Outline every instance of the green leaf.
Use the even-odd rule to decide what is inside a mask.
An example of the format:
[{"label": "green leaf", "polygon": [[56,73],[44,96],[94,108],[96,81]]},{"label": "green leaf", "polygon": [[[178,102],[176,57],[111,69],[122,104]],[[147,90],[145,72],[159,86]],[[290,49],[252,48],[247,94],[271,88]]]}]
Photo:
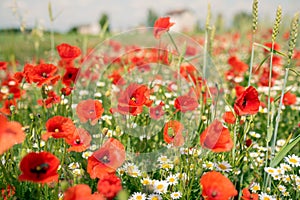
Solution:
[{"label": "green leaf", "polygon": [[[282,160],[291,150],[292,148],[300,142],[300,133],[295,139],[288,143],[288,142],[286,143],[274,158],[270,163],[270,167],[276,167]],[[289,141],[288,139],[287,141]]]},{"label": "green leaf", "polygon": [[266,62],[268,58],[270,58],[271,55],[270,54],[268,55],[263,59],[259,65],[255,70],[255,71],[259,70],[262,65]]},{"label": "green leaf", "polygon": [[[254,43],[255,46],[258,46],[263,48],[271,52],[271,48],[268,47],[259,43]],[[281,52],[274,49],[273,48],[273,53],[276,54],[280,55],[284,57],[287,57],[287,55]]]}]

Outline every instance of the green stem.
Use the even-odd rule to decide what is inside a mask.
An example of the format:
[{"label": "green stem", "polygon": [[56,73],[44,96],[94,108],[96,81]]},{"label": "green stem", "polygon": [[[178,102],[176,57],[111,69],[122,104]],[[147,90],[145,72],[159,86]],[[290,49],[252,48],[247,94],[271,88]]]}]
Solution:
[{"label": "green stem", "polygon": [[248,88],[251,84],[252,72],[253,67],[254,53],[254,42],[253,44],[254,39],[253,38],[252,45],[251,55],[250,62],[249,76],[248,83]]},{"label": "green stem", "polygon": [[204,50],[203,66],[203,76],[204,80],[206,79],[206,75],[207,61],[207,54],[208,50],[207,52],[208,44],[208,33],[209,35],[208,30],[206,27],[205,33],[205,37]]},{"label": "green stem", "polygon": [[283,102],[283,98],[285,91],[285,89],[287,81],[289,69],[289,67],[287,67],[286,69],[285,67],[285,72],[284,81],[282,89],[281,94],[279,105],[278,112],[277,114],[275,128],[273,138],[271,149],[271,154],[273,157],[274,150],[275,152],[275,147],[277,136],[278,130],[281,114],[282,106]]},{"label": "green stem", "polygon": [[273,64],[272,59],[273,61],[273,56],[274,42],[272,42],[271,52],[270,61],[269,74],[268,89],[268,100],[267,115],[268,116],[267,121],[267,130],[269,130],[270,124],[270,119],[271,115],[270,110],[271,101],[269,100],[271,100],[270,96],[271,90],[271,84],[272,76]]}]

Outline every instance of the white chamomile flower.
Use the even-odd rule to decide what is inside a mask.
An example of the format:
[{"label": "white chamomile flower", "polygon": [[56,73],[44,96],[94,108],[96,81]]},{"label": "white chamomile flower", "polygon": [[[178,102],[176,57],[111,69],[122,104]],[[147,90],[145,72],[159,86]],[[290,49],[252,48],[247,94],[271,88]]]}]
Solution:
[{"label": "white chamomile flower", "polygon": [[155,180],[154,183],[154,192],[159,194],[163,194],[167,192],[168,184],[166,181],[161,181]]},{"label": "white chamomile flower", "polygon": [[277,169],[276,167],[276,172],[281,175],[284,175],[285,174],[285,170],[279,167]]},{"label": "white chamomile flower", "polygon": [[147,186],[145,185],[149,185],[153,182],[152,181],[151,179],[147,177],[148,178],[143,178],[141,181],[142,185]]},{"label": "white chamomile flower", "polygon": [[292,170],[291,166],[285,163],[281,163],[280,166],[281,169],[285,171],[291,171]]},{"label": "white chamomile flower", "polygon": [[279,180],[283,177],[279,174],[275,174],[271,176],[273,177],[272,178],[275,180]]},{"label": "white chamomile flower", "polygon": [[285,183],[290,183],[291,181],[291,179],[289,175],[285,175],[282,177],[282,181]]},{"label": "white chamomile flower", "polygon": [[232,170],[231,167],[231,166],[228,162],[224,161],[223,162],[217,163],[216,162],[215,167],[217,171],[226,172],[230,172]]},{"label": "white chamomile flower", "polygon": [[188,177],[186,173],[177,173],[176,176],[177,176],[179,180],[185,181],[188,180]]},{"label": "white chamomile flower", "polygon": [[87,158],[89,157],[94,153],[90,151],[86,151],[82,153],[82,157],[85,159],[89,159]]},{"label": "white chamomile flower", "polygon": [[180,148],[180,153],[183,155],[187,155],[189,153],[189,149],[187,148],[182,148],[184,147]]},{"label": "white chamomile flower", "polygon": [[276,145],[280,147],[282,147],[286,142],[286,140],[284,139],[280,139],[276,141]]},{"label": "white chamomile flower", "polygon": [[73,162],[68,165],[69,169],[72,169],[70,170],[74,169],[78,169],[80,166],[78,162]]},{"label": "white chamomile flower", "polygon": [[163,163],[170,163],[170,160],[166,157],[168,156],[162,156],[164,155],[160,156],[158,159],[158,162]]},{"label": "white chamomile flower", "polygon": [[162,200],[162,197],[158,194],[150,194],[147,199],[148,200]]},{"label": "white chamomile flower", "polygon": [[281,194],[286,197],[290,196],[289,192],[286,191]]},{"label": "white chamomile flower", "polygon": [[259,193],[259,199],[262,200],[276,200],[276,198],[273,198],[275,197],[269,195],[265,193],[261,193],[260,195]]},{"label": "white chamomile flower", "polygon": [[140,192],[136,192],[128,199],[131,200],[146,200],[146,194]]},{"label": "white chamomile flower", "polygon": [[260,138],[261,136],[262,135],[253,131],[251,131],[250,130],[249,135],[255,138]]},{"label": "white chamomile flower", "polygon": [[178,184],[178,177],[175,175],[170,175],[166,178],[166,182],[167,181],[169,185],[174,185]]},{"label": "white chamomile flower", "polygon": [[286,187],[282,185],[278,185],[279,192],[280,190],[282,193],[286,192]]},{"label": "white chamomile flower", "polygon": [[260,190],[260,185],[258,183],[254,182],[250,185],[250,190],[254,193],[258,193],[256,192]]},{"label": "white chamomile flower", "polygon": [[255,158],[259,156],[260,155],[256,152],[250,152],[249,154],[251,158]]},{"label": "white chamomile flower", "polygon": [[271,175],[275,175],[278,174],[276,169],[271,167],[266,167],[265,166],[264,171]]},{"label": "white chamomile flower", "polygon": [[170,163],[163,163],[158,166],[162,169],[165,169],[167,171],[173,169],[174,165]]},{"label": "white chamomile flower", "polygon": [[174,192],[170,194],[172,195],[170,195],[172,199],[180,199],[182,195],[181,192],[177,191],[179,192]]},{"label": "white chamomile flower", "polygon": [[71,172],[76,176],[80,176],[84,174],[84,171],[81,169],[75,169]]},{"label": "white chamomile flower", "polygon": [[213,170],[214,166],[214,163],[209,161],[210,162],[207,162],[202,165],[203,167],[203,168],[211,170]]},{"label": "white chamomile flower", "polygon": [[124,168],[127,174],[133,177],[137,177],[141,175],[141,173],[137,166],[132,163],[126,163],[123,168]]},{"label": "white chamomile flower", "polygon": [[294,154],[292,155],[288,155],[290,156],[285,157],[285,160],[286,162],[294,167],[296,167],[300,166],[300,157],[299,157]]}]

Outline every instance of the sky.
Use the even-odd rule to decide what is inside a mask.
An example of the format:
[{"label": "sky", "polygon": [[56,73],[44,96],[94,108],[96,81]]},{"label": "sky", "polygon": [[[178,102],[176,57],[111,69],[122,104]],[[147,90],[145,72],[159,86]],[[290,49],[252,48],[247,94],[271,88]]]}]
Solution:
[{"label": "sky", "polygon": [[[145,23],[147,16],[147,12],[149,8],[155,10],[160,16],[164,16],[166,12],[173,10],[185,8],[189,9],[194,12],[200,23],[204,23],[206,16],[208,3],[210,3],[213,16],[217,16],[217,13],[222,13],[226,21],[231,20],[233,15],[241,11],[245,11],[251,13],[252,5],[252,0],[0,0],[0,29],[14,27],[19,27],[22,22],[27,27],[32,27],[38,24],[48,30],[51,26],[49,18],[48,3],[51,2],[54,17],[56,17],[52,25],[54,30],[62,32],[66,32],[72,27],[77,25],[97,23],[102,13],[108,13],[112,30],[117,31],[125,30],[136,26]],[[275,13],[278,5],[282,5],[283,14],[292,16],[295,12],[300,12],[300,0],[259,0],[259,17],[264,19],[267,15],[271,19],[275,19]]]}]

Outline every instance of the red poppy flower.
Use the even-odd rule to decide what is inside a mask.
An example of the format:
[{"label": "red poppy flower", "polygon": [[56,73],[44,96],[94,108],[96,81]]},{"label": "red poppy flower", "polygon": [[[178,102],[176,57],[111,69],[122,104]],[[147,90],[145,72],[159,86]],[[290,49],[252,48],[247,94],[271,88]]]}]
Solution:
[{"label": "red poppy flower", "polygon": [[6,70],[7,68],[7,62],[3,61],[0,61],[0,70]]},{"label": "red poppy flower", "polygon": [[248,69],[248,65],[240,60],[235,56],[233,56],[228,59],[228,64],[232,66],[231,67],[235,75],[237,75],[245,73]]},{"label": "red poppy flower", "polygon": [[87,171],[90,175],[91,178],[102,178],[106,175],[110,174],[115,173],[116,169],[122,165],[125,160],[125,149],[122,143],[121,143],[117,140],[113,138],[110,138],[104,143],[102,147],[92,154],[88,159]]},{"label": "red poppy flower", "polygon": [[73,89],[74,88],[66,87],[61,89],[61,93],[66,96],[69,96],[71,93]]},{"label": "red poppy flower", "polygon": [[182,146],[184,143],[184,139],[182,134],[184,127],[179,121],[171,120],[165,124],[163,132],[164,136],[164,141],[169,144],[171,143],[175,146]]},{"label": "red poppy flower", "polygon": [[[264,46],[268,47],[269,49],[270,47],[270,50],[268,50],[264,49],[264,53],[269,53],[271,49],[272,47],[272,42],[267,42],[269,43],[264,43]],[[273,49],[277,51],[281,50],[280,49],[280,45],[278,43],[274,43]]]},{"label": "red poppy flower", "polygon": [[295,104],[297,100],[297,96],[296,95],[291,93],[292,92],[288,92],[284,94],[283,99],[283,104],[287,106],[293,105]]},{"label": "red poppy flower", "polygon": [[13,105],[16,110],[17,106],[17,103],[15,99],[6,99],[3,104],[1,108],[0,109],[0,113],[2,113],[6,115],[11,115],[11,108]]},{"label": "red poppy flower", "polygon": [[135,116],[143,112],[143,106],[145,106],[150,107],[153,101],[150,100],[150,90],[147,86],[134,83],[132,83],[124,90],[126,91],[121,92],[120,97],[118,100],[118,106],[117,111],[121,113],[122,114],[127,114],[129,113]]},{"label": "red poppy flower", "polygon": [[249,115],[256,114],[259,110],[260,102],[258,98],[258,93],[254,87],[250,86],[241,94],[235,102],[234,107],[234,109],[237,115],[241,116],[244,115]]},{"label": "red poppy flower", "polygon": [[251,194],[248,188],[244,188],[242,191],[242,195],[244,196],[240,197],[244,200],[258,200],[259,198],[258,194],[252,193],[254,194]]},{"label": "red poppy flower", "polygon": [[207,200],[227,200],[232,197],[236,196],[238,193],[233,184],[229,179],[220,173],[215,171],[211,171],[204,174],[201,178],[200,183],[202,187],[202,196]]},{"label": "red poppy flower", "polygon": [[72,46],[68,44],[64,43],[61,44],[56,47],[56,48],[58,52],[60,57],[61,57],[61,59],[68,61],[74,60],[76,58],[81,55],[81,51],[80,48],[76,47],[77,46]]},{"label": "red poppy flower", "polygon": [[104,111],[104,108],[102,107],[102,103],[97,100],[87,99],[89,100],[84,100],[78,103],[77,107],[76,108],[76,112],[79,119],[82,123],[85,123],[90,120],[91,125],[95,125],[97,123],[98,119],[100,119]]},{"label": "red poppy flower", "polygon": [[9,185],[6,186],[8,187],[1,189],[1,196],[3,200],[7,200],[11,198],[15,193],[15,188],[13,186]]},{"label": "red poppy flower", "polygon": [[46,106],[44,107],[49,108],[54,104],[56,104],[60,103],[61,99],[60,96],[56,95],[57,94],[53,91],[49,91],[47,95],[48,97],[48,98],[44,100],[40,99],[38,100],[38,104],[42,106]]},{"label": "red poppy flower", "polygon": [[197,70],[193,65],[189,64],[184,64],[180,66],[180,75],[183,76],[189,83],[191,80],[195,83],[197,79],[197,74],[198,74]]},{"label": "red poppy flower", "polygon": [[69,151],[82,152],[89,148],[90,144],[92,139],[90,134],[84,129],[82,128],[77,128],[74,132],[73,136],[66,139],[66,141],[71,147],[67,150]]},{"label": "red poppy flower", "polygon": [[57,71],[57,67],[52,64],[40,64],[32,68],[28,68],[29,72],[28,70],[27,74],[30,83],[31,81],[37,83],[37,86],[41,86],[45,84],[48,84],[53,85],[59,80],[60,76],[55,74]]},{"label": "red poppy flower", "polygon": [[64,193],[64,200],[83,200],[90,199],[88,198],[92,195],[92,191],[91,189],[88,185],[84,184],[79,184],[77,185],[67,189]]},{"label": "red poppy flower", "polygon": [[194,98],[188,95],[182,95],[184,96],[180,96],[175,99],[174,105],[176,109],[184,113],[184,112],[191,111],[195,110],[198,106],[199,105],[196,98]]},{"label": "red poppy flower", "polygon": [[171,17],[162,17],[160,18],[159,18],[155,21],[154,26],[153,33],[155,38],[159,39],[162,34],[170,30],[168,29],[176,23],[169,22],[170,18]]},{"label": "red poppy flower", "polygon": [[238,85],[235,86],[236,97],[239,97],[242,93],[243,95],[243,93],[246,89],[242,86]]},{"label": "red poppy flower", "polygon": [[1,155],[6,151],[12,147],[16,144],[22,143],[25,140],[26,136],[22,129],[22,125],[20,123],[13,121],[8,121],[6,117],[0,114],[0,155]]},{"label": "red poppy flower", "polygon": [[227,113],[226,111],[223,115],[223,117],[222,117],[225,122],[229,124],[234,124],[236,120],[236,119],[233,112],[229,111]]},{"label": "red poppy flower", "polygon": [[115,70],[114,70],[112,74],[107,77],[110,79],[111,79],[113,84],[116,85],[124,85],[126,81],[125,80],[121,75],[119,71]]},{"label": "red poppy flower", "polygon": [[161,118],[164,114],[165,113],[163,109],[164,103],[162,102],[160,102],[160,104],[154,107],[151,107],[150,110],[150,117],[153,119],[157,120]]},{"label": "red poppy flower", "polygon": [[62,79],[63,84],[64,84],[69,87],[72,85],[70,84],[74,84],[78,73],[79,69],[74,67],[67,67],[64,75]]},{"label": "red poppy flower", "polygon": [[120,178],[114,174],[109,174],[98,181],[97,189],[100,194],[101,194],[109,200],[111,200],[117,195],[120,190],[122,190],[122,183]]},{"label": "red poppy flower", "polygon": [[230,136],[230,134],[229,130],[225,127],[223,125],[220,121],[216,119],[204,130],[200,136],[200,142],[202,146],[202,147],[207,148],[213,151],[214,152],[224,152],[229,151],[231,150],[233,146],[233,142]]},{"label": "red poppy flower", "polygon": [[21,181],[29,181],[39,183],[49,183],[58,181],[59,176],[57,172],[60,162],[58,158],[52,154],[48,152],[42,152],[38,153],[32,152],[28,154],[21,160],[20,165],[20,169],[22,173],[19,177],[20,182]]},{"label": "red poppy flower", "polygon": [[46,140],[51,136],[54,138],[66,138],[64,139],[72,138],[73,135],[75,130],[75,126],[73,122],[70,118],[68,118],[61,116],[55,116],[51,118],[46,122],[46,127],[47,131],[46,133],[42,135],[42,139],[45,140]]}]

